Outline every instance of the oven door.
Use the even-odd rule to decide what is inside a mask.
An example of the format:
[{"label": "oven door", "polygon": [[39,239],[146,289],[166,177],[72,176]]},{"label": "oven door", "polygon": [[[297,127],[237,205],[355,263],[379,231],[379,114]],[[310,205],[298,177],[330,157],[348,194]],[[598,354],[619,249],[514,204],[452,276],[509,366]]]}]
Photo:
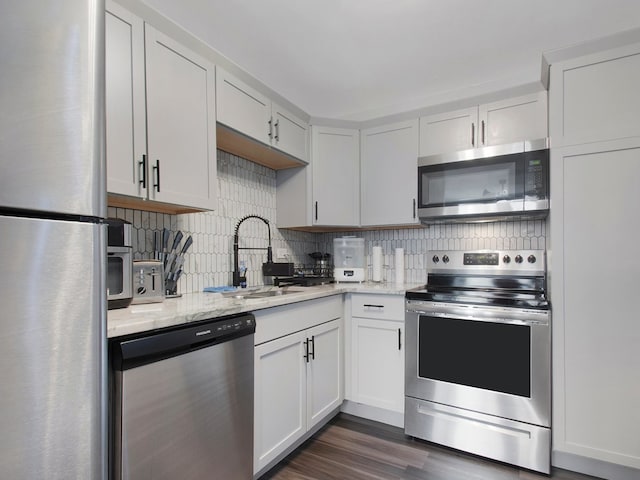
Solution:
[{"label": "oven door", "polygon": [[406,330],[407,345],[405,391],[409,397],[546,427],[550,426],[550,328],[548,311],[526,310],[510,308],[469,306],[431,302],[407,301]]}]

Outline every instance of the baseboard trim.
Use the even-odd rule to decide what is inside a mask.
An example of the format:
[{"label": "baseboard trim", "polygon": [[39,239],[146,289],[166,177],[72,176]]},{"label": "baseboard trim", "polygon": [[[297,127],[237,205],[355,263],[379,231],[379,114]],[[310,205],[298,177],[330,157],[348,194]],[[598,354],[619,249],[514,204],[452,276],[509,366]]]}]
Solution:
[{"label": "baseboard trim", "polygon": [[640,470],[638,469],[603,461],[565,452],[552,451],[552,465],[556,467],[602,478],[608,480],[636,480],[640,478]]},{"label": "baseboard trim", "polygon": [[401,428],[404,428],[404,414],[400,412],[392,411],[358,403],[346,399],[342,404],[341,411],[345,413],[394,426]]}]

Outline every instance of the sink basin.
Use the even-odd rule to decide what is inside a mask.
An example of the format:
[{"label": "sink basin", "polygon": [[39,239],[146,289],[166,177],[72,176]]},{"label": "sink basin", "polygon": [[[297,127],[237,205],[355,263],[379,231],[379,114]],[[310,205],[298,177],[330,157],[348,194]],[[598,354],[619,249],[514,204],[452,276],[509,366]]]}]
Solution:
[{"label": "sink basin", "polygon": [[266,298],[273,297],[302,292],[304,290],[297,289],[281,288],[276,289],[262,290],[246,290],[248,291],[239,290],[231,292],[225,292],[223,296],[238,299],[253,299]]}]

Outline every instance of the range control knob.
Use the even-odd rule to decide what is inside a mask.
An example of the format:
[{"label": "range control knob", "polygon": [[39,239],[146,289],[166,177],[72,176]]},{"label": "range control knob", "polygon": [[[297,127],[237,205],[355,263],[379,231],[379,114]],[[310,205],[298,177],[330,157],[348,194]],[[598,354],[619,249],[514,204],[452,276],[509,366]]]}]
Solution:
[{"label": "range control knob", "polygon": [[503,263],[507,264],[510,263],[511,259],[512,258],[508,255],[504,255],[503,258]]},{"label": "range control knob", "polygon": [[432,258],[433,263],[438,263],[440,259],[439,258],[437,255],[434,255]]},{"label": "range control knob", "polygon": [[520,255],[516,255],[515,260],[515,262],[519,264],[523,262],[523,257]]},{"label": "range control knob", "polygon": [[449,261],[449,257],[446,255],[444,255],[442,259],[444,263],[448,263]]},{"label": "range control knob", "polygon": [[529,255],[527,259],[528,263],[532,263],[531,264],[535,263],[537,259],[536,258],[534,255]]}]

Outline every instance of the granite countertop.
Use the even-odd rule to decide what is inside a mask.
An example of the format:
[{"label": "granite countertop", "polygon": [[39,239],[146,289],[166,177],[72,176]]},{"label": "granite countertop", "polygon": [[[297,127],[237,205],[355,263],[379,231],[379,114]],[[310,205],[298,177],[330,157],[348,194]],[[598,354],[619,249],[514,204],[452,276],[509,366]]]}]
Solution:
[{"label": "granite countertop", "polygon": [[236,298],[219,293],[193,293],[185,294],[178,298],[165,299],[163,303],[132,305],[128,308],[108,310],[107,336],[111,338],[194,322],[228,315],[259,310],[317,298],[346,293],[369,293],[403,295],[407,289],[420,286],[416,284],[375,283],[367,282],[360,284],[343,283],[309,287],[289,287],[293,293],[262,298]]}]

